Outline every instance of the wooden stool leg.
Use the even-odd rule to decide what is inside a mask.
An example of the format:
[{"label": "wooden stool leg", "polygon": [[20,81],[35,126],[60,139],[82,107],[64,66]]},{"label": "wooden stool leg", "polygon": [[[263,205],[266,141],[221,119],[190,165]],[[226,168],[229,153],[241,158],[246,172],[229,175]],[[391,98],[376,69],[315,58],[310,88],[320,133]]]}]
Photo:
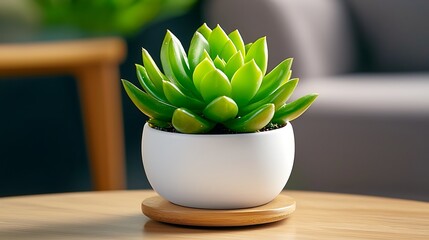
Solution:
[{"label": "wooden stool leg", "polygon": [[80,70],[77,74],[78,85],[83,113],[85,130],[93,181],[95,190],[104,190],[125,189],[125,159],[123,129],[121,99],[119,74],[117,65],[110,64],[96,66],[92,65]]}]

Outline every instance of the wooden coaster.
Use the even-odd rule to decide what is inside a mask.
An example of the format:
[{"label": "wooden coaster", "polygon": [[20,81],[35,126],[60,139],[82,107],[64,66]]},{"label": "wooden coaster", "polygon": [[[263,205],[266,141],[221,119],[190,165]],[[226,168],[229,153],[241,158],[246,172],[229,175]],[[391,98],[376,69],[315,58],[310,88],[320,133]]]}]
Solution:
[{"label": "wooden coaster", "polygon": [[173,204],[159,196],[150,197],[144,200],[141,205],[143,214],[156,221],[180,225],[197,226],[223,227],[230,226],[244,226],[261,224],[273,222],[285,219],[295,211],[296,203],[294,199],[288,196],[280,194],[272,201],[264,205],[252,208],[228,210],[215,210],[191,208],[181,206]]}]

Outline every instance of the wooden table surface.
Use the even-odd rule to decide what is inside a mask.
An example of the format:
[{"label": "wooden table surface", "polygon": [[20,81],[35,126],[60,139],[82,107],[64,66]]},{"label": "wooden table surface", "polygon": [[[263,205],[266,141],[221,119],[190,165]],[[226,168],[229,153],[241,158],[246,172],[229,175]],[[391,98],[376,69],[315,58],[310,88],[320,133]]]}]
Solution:
[{"label": "wooden table surface", "polygon": [[320,240],[327,239],[429,239],[429,203],[396,199],[340,194],[294,191],[287,191],[283,193],[295,198],[297,202],[297,210],[289,219],[275,223],[250,227],[222,228],[202,228],[184,227],[160,223],[150,220],[141,213],[140,205],[143,199],[156,194],[152,191],[141,190],[137,191],[114,191],[56,194],[0,198],[0,239],[218,239],[316,239]]}]

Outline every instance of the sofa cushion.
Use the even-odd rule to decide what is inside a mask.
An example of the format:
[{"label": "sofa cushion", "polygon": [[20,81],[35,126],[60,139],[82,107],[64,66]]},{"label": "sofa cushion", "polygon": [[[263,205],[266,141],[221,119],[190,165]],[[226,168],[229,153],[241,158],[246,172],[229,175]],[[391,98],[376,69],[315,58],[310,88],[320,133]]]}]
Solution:
[{"label": "sofa cushion", "polygon": [[429,135],[429,98],[427,93],[429,88],[429,73],[423,74],[353,74],[335,77],[306,79],[298,87],[294,96],[298,97],[310,92],[319,91],[320,95],[309,111],[293,122],[296,140],[296,156],[293,170],[288,186],[296,189],[368,194],[394,197],[409,198],[418,200],[429,201],[429,180],[428,176],[429,162],[429,151],[427,139]]},{"label": "sofa cushion", "polygon": [[357,115],[360,114],[369,116],[386,115],[396,117],[405,115],[418,117],[422,116],[429,117],[429,99],[428,95],[429,83],[429,73],[398,74],[351,74],[333,77],[317,78],[307,79],[299,85],[294,96],[300,96],[312,92],[317,92],[321,94],[310,111]]},{"label": "sofa cushion", "polygon": [[380,71],[416,71],[429,70],[429,1],[425,0],[348,0],[350,9],[362,38],[364,44],[368,50],[368,54],[367,59],[362,60],[370,62],[369,69]]}]

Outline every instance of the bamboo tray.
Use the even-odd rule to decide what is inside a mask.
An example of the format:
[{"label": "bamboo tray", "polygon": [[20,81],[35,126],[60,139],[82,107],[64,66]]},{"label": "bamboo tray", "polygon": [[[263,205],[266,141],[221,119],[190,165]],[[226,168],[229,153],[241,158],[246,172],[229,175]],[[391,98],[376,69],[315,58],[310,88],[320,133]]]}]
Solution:
[{"label": "bamboo tray", "polygon": [[251,208],[228,210],[215,210],[191,208],[181,206],[173,204],[159,196],[155,196],[147,198],[143,201],[141,206],[143,214],[152,219],[161,222],[181,225],[194,226],[223,227],[256,225],[279,221],[287,218],[295,211],[296,203],[294,199],[286,195],[280,194],[273,201],[261,206]]}]

